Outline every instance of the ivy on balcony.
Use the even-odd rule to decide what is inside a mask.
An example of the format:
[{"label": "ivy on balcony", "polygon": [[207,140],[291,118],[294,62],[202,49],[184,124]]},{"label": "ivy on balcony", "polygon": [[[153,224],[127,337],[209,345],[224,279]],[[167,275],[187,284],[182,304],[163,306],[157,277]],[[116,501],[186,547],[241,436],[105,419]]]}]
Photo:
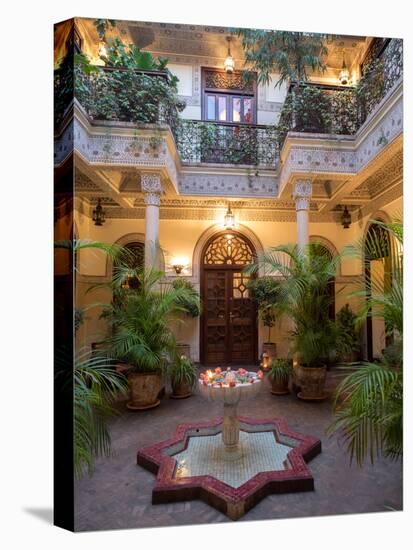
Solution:
[{"label": "ivy on balcony", "polygon": [[357,99],[354,88],[340,89],[336,87],[322,87],[313,84],[291,85],[283,107],[278,126],[280,144],[282,144],[288,131],[321,133],[326,134],[354,134],[358,127],[357,110]]},{"label": "ivy on balcony", "polygon": [[150,69],[146,70],[114,65],[106,67],[91,65],[85,55],[69,53],[55,73],[55,88],[56,122],[59,123],[65,110],[74,96],[87,112],[91,119],[102,120],[112,120],[139,123],[165,123],[173,127],[177,124],[178,114],[186,105],[178,98],[176,82],[167,70]]}]

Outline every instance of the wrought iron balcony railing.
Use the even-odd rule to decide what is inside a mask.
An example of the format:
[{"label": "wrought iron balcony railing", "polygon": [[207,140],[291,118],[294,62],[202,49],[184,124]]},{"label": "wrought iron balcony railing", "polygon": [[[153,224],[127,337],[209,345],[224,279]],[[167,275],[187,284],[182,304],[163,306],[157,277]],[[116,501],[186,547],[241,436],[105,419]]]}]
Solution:
[{"label": "wrought iron balcony railing", "polygon": [[207,122],[181,119],[175,129],[174,133],[179,153],[183,162],[192,164],[199,163],[207,163],[230,164],[275,167],[278,161],[279,155],[277,132],[276,126],[251,125],[222,122]]}]

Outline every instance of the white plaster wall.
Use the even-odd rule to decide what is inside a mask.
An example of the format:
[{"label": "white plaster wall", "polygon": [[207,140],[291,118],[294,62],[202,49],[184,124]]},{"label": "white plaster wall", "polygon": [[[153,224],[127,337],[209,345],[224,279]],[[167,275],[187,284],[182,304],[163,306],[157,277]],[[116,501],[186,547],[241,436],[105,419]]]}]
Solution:
[{"label": "white plaster wall", "polygon": [[185,119],[200,120],[201,120],[202,116],[201,106],[195,105],[187,105],[184,110],[180,113],[180,117]]},{"label": "white plaster wall", "polygon": [[278,123],[280,117],[280,113],[279,112],[263,110],[258,110],[257,113],[257,124],[264,125],[273,125]]},{"label": "white plaster wall", "polygon": [[184,64],[177,64],[169,63],[168,68],[174,76],[175,75],[179,80],[178,85],[178,95],[190,97],[193,93],[192,80],[193,82],[193,69],[192,65]]}]

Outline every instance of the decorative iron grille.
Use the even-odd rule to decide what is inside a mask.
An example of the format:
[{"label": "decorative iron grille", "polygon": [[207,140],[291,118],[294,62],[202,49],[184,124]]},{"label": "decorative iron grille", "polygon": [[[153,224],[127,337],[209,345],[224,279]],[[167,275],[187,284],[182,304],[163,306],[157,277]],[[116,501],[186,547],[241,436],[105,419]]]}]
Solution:
[{"label": "decorative iron grille", "polygon": [[276,126],[264,126],[229,123],[205,122],[181,119],[175,130],[175,136],[181,160],[188,163],[204,163],[237,164],[272,167],[276,166],[279,156]]}]

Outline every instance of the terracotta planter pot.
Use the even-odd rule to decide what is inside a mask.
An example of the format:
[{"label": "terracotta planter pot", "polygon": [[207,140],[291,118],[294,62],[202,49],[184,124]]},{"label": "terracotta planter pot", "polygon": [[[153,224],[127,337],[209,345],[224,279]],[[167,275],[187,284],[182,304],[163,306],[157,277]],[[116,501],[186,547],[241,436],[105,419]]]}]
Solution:
[{"label": "terracotta planter pot", "polygon": [[130,373],[128,379],[130,390],[130,400],[127,404],[127,407],[132,410],[144,410],[156,407],[160,404],[159,395],[162,388],[162,376],[158,373]]},{"label": "terracotta planter pot", "polygon": [[171,398],[176,399],[183,399],[191,396],[192,394],[192,390],[190,386],[187,382],[183,381],[179,383],[172,383],[172,391]]},{"label": "terracotta planter pot", "polygon": [[289,378],[285,378],[279,379],[274,378],[272,381],[271,386],[271,393],[274,395],[285,395],[290,393],[289,390]]},{"label": "terracotta planter pot", "polygon": [[274,343],[263,343],[263,350],[262,354],[267,353],[271,361],[271,359],[276,357],[276,344]]},{"label": "terracotta planter pot", "polygon": [[190,359],[190,345],[182,343],[178,344],[177,345],[177,355],[180,356],[184,356]]},{"label": "terracotta planter pot", "polygon": [[299,398],[306,400],[312,400],[316,401],[325,399],[327,397],[324,391],[325,386],[327,369],[325,365],[318,367],[305,367],[301,365],[297,368],[297,373],[298,383],[301,389],[301,391],[297,394]]}]

